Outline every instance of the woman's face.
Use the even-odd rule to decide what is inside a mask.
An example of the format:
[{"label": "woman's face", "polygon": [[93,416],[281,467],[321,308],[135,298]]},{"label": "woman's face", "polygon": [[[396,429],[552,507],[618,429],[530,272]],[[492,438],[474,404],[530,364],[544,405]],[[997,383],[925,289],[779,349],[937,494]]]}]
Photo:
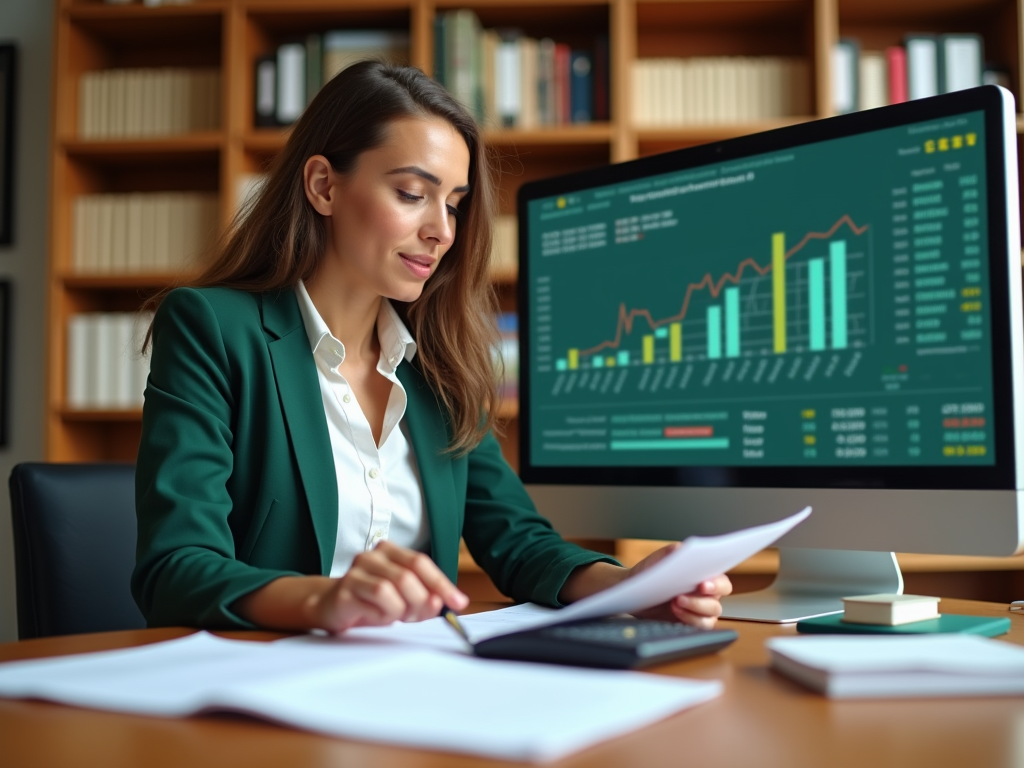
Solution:
[{"label": "woman's face", "polygon": [[377,295],[406,302],[419,298],[426,280],[432,275],[455,239],[459,204],[469,191],[468,183],[470,159],[469,150],[462,136],[446,121],[431,117],[399,119],[390,124],[385,143],[360,155],[354,167],[348,174],[327,173],[330,180],[328,259],[333,259],[347,286],[372,291]]}]

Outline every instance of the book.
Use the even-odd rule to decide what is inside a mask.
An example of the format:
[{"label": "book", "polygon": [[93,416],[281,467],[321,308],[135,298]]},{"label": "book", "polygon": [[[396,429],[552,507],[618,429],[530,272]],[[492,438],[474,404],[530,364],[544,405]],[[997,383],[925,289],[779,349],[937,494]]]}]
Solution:
[{"label": "book", "polygon": [[300,116],[305,107],[305,46],[301,43],[288,43],[278,47],[276,57],[276,103],[275,115],[277,123],[281,125],[290,125]]},{"label": "book", "polygon": [[859,44],[856,40],[849,38],[841,38],[833,50],[832,73],[833,107],[836,114],[846,114],[856,110],[859,102],[858,92],[859,52]]},{"label": "book", "polygon": [[982,86],[983,58],[981,35],[971,34],[945,34],[939,38],[941,70],[941,92],[946,93]]},{"label": "book", "polygon": [[1003,617],[979,617],[950,614],[942,614],[936,618],[896,625],[860,624],[843,621],[842,615],[838,614],[805,620],[797,622],[797,632],[804,634],[877,634],[900,635],[945,634],[972,634],[990,637],[996,637],[1010,630],[1010,619]]},{"label": "book", "polygon": [[858,76],[859,89],[858,98],[858,109],[862,110],[880,107],[888,104],[888,87],[885,54],[878,52],[871,52],[865,51],[860,54]]},{"label": "book", "polygon": [[276,55],[267,55],[257,58],[255,67],[254,124],[258,127],[269,127],[277,124],[276,117],[277,68]]},{"label": "book", "polygon": [[908,99],[915,99],[933,96],[940,93],[939,72],[939,51],[937,38],[933,35],[923,34],[913,34],[905,37],[905,45],[907,61]]},{"label": "book", "polygon": [[593,118],[597,121],[608,121],[610,117],[610,105],[609,90],[610,76],[609,39],[607,35],[598,35],[594,40],[593,65]]},{"label": "book", "polygon": [[321,88],[323,80],[322,49],[322,37],[318,34],[308,34],[305,40],[305,74],[304,78],[305,92],[305,104],[309,104]]},{"label": "book", "polygon": [[888,86],[888,104],[902,103],[908,100],[907,87],[907,71],[906,50],[901,46],[890,46],[886,51]]},{"label": "book", "polygon": [[[383,59],[396,64],[407,64],[409,60],[409,34],[405,31],[381,29],[368,29],[366,30],[334,30],[326,32],[322,39],[321,83],[326,83],[351,64],[364,59]],[[439,14],[435,21],[435,32],[444,25],[443,14]],[[443,58],[443,50],[435,52],[436,58]]]},{"label": "book", "polygon": [[592,61],[591,55],[588,51],[580,50],[572,50],[570,56],[570,117],[572,123],[584,123],[591,122],[593,118],[592,94],[593,84]]},{"label": "book", "polygon": [[66,405],[74,409],[125,409],[141,407],[145,385],[149,370],[149,357],[141,353],[142,342],[152,319],[152,313],[102,312],[73,314],[68,320],[66,366]]},{"label": "book", "polygon": [[875,594],[843,598],[844,610],[842,617],[843,622],[877,625],[899,625],[939,617],[938,606],[940,598],[923,596],[895,594]]},{"label": "book", "polygon": [[766,641],[771,667],[778,672],[831,698],[853,699],[963,696],[1024,695],[1024,648],[979,636],[954,634],[910,637],[774,637]]}]

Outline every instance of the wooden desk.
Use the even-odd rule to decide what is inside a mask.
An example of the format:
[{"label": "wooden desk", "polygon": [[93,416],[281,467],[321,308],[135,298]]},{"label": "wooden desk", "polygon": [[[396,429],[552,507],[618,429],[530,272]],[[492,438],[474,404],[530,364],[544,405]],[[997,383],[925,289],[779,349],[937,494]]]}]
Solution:
[{"label": "wooden desk", "polygon": [[[1024,753],[1024,698],[831,702],[769,671],[762,641],[769,636],[794,633],[794,628],[738,622],[721,622],[739,630],[741,638],[723,653],[659,667],[660,673],[724,681],[723,697],[634,733],[567,758],[559,766],[619,768],[625,766],[754,766],[883,768],[887,766],[1018,766]],[[0,764],[5,768],[83,766],[210,767],[315,766],[428,766],[438,768],[509,765],[486,760],[346,741],[309,734],[237,716],[209,716],[179,720],[120,715],[36,702],[0,700]],[[133,646],[185,635],[189,629],[161,629],[55,638],[0,645],[0,661]],[[1006,605],[944,599],[944,611],[1012,617],[1013,629],[1004,639],[1024,645],[1024,616],[1007,613]],[[226,633],[229,637],[265,640],[281,636],[271,633]]]}]

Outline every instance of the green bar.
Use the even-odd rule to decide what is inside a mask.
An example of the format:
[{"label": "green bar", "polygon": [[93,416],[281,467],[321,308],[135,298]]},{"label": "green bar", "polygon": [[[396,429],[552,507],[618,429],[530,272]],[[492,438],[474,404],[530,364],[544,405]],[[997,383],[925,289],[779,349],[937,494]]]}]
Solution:
[{"label": "green bar", "polygon": [[726,356],[731,358],[740,356],[740,314],[739,287],[730,287],[725,290],[725,301],[726,317],[725,321],[726,331]]},{"label": "green bar", "polygon": [[700,449],[729,449],[729,438],[692,438],[687,439],[635,440],[611,440],[611,450],[677,450]]},{"label": "green bar", "polygon": [[660,327],[655,330],[655,338],[660,339],[664,339],[668,337],[668,328],[664,327]]},{"label": "green bar", "polygon": [[619,351],[617,354],[617,365],[622,366],[628,366],[630,359],[629,351],[628,350],[624,351]]},{"label": "green bar", "polygon": [[809,273],[809,302],[810,350],[815,351],[823,351],[826,347],[825,294],[825,271],[823,258],[815,258],[808,261]]},{"label": "green bar", "polygon": [[604,358],[599,355],[595,355],[591,360],[591,368],[599,368],[604,367]]},{"label": "green bar", "polygon": [[846,349],[848,344],[847,325],[847,281],[846,258],[846,241],[835,241],[830,244],[831,305],[832,325],[832,349]]},{"label": "green bar", "polygon": [[717,305],[712,305],[707,308],[707,355],[708,359],[718,359],[722,356],[721,333],[721,307]]}]

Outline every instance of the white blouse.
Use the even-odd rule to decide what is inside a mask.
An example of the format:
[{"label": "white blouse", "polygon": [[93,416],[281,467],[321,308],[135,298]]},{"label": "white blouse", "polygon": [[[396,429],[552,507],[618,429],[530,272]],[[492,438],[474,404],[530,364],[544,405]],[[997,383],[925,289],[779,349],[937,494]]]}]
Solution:
[{"label": "white blouse", "polygon": [[370,426],[349,385],[338,369],[345,357],[344,345],[331,334],[300,280],[295,291],[304,325],[316,363],[321,394],[332,448],[338,491],[338,531],[330,577],[339,577],[347,573],[357,553],[371,549],[380,541],[386,539],[406,548],[427,552],[430,539],[418,469],[403,419],[407,404],[406,391],[396,375],[398,364],[414,359],[416,343],[388,300],[382,300],[376,326],[381,352],[376,371],[392,382],[379,446],[375,443]]}]

